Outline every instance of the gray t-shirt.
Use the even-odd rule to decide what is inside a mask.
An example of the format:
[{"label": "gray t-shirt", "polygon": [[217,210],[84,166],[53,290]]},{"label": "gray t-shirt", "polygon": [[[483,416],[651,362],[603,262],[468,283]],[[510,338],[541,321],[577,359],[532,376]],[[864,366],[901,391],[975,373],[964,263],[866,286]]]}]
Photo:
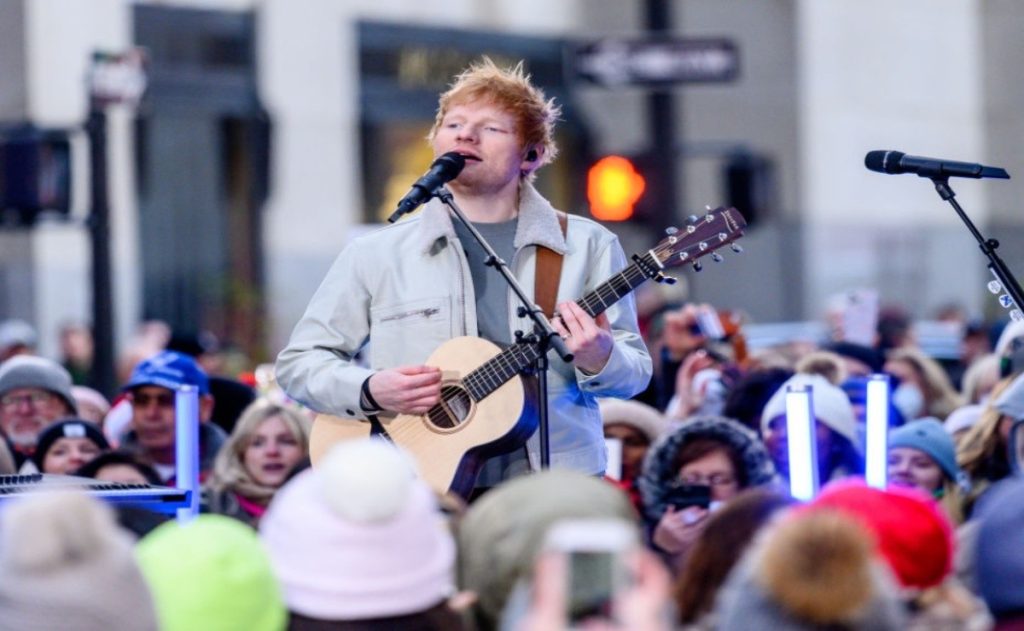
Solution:
[{"label": "gray t-shirt", "polygon": [[[501,344],[511,344],[508,314],[509,287],[498,270],[485,264],[486,253],[461,221],[453,220],[455,230],[467,257],[476,298],[476,308],[479,337]],[[473,223],[474,226],[495,251],[500,258],[510,265],[515,252],[514,239],[518,219],[513,220],[497,223]]]},{"label": "gray t-shirt", "polygon": [[[468,260],[474,289],[479,336],[500,345],[510,344],[512,340],[509,324],[509,287],[497,269],[486,265],[486,254],[480,245],[459,220],[453,220],[455,230]],[[485,462],[477,481],[478,488],[495,486],[502,481],[529,471],[525,447],[489,459]],[[517,226],[517,218],[506,222],[494,223],[473,223],[475,227],[505,263],[511,266],[515,251],[514,238]]]}]

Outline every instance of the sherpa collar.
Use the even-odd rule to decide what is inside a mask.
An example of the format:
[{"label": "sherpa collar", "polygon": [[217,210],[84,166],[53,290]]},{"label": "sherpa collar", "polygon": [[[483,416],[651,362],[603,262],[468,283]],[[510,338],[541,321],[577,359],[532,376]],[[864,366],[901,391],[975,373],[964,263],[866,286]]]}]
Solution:
[{"label": "sherpa collar", "polygon": [[[520,201],[517,228],[513,243],[516,250],[528,245],[543,246],[563,255],[567,252],[567,244],[560,228],[555,210],[551,205],[535,188],[530,182],[522,181],[520,191]],[[444,238],[450,240],[455,238],[454,228],[447,208],[441,200],[435,198],[428,202],[421,213],[421,227],[420,232],[421,252],[428,253],[433,252],[437,240]]]}]

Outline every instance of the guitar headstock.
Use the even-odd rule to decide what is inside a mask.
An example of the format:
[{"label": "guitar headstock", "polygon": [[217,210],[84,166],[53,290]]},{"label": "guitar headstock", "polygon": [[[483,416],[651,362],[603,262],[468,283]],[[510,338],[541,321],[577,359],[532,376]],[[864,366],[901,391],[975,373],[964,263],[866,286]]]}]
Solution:
[{"label": "guitar headstock", "polygon": [[[692,218],[690,222],[681,228],[670,228],[666,231],[669,235],[649,252],[663,269],[675,267],[685,264],[694,264],[695,269],[700,269],[699,259],[706,255],[712,255],[717,260],[721,260],[720,256],[712,253],[727,245],[731,245],[741,237],[746,224],[744,217],[734,208],[721,207],[707,211],[704,215]],[[734,251],[740,251],[739,246],[733,245]]]}]

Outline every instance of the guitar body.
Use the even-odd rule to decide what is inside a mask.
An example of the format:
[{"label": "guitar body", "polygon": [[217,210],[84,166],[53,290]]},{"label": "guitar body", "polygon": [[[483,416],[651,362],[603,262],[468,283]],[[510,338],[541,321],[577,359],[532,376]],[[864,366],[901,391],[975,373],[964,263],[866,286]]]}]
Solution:
[{"label": "guitar body", "polygon": [[[536,429],[535,388],[526,387],[524,378],[518,376],[508,380],[479,402],[463,395],[462,378],[500,353],[502,349],[490,342],[476,337],[459,337],[446,342],[431,354],[424,364],[441,368],[443,402],[429,414],[417,415],[403,414],[391,416],[379,415],[378,420],[390,439],[412,455],[423,478],[438,492],[452,491],[466,498],[472,490],[479,470],[486,458],[520,447]],[[314,421],[310,442],[310,456],[314,466],[330,448],[339,442],[369,437],[373,426],[369,422],[320,414]]]}]

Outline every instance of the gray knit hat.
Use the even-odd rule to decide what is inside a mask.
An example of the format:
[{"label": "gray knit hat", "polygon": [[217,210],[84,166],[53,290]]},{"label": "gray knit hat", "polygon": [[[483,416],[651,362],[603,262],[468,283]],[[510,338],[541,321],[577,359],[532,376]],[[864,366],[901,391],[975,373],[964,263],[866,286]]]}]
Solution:
[{"label": "gray knit hat", "polygon": [[478,612],[485,622],[496,623],[518,579],[529,574],[540,551],[549,527],[557,521],[573,518],[617,518],[636,520],[635,513],[626,495],[614,486],[598,478],[567,470],[552,469],[518,478],[500,485],[477,500],[469,509],[459,526],[458,541],[459,580],[463,589],[476,591]]},{"label": "gray knit hat", "polygon": [[4,509],[0,518],[0,628],[33,631],[73,628],[80,631],[103,631],[110,629],[157,630],[154,603],[135,558],[132,537],[116,524],[112,509],[78,492],[49,492],[18,499]]},{"label": "gray knit hat", "polygon": [[0,397],[15,389],[24,388],[39,388],[53,393],[62,398],[73,414],[77,414],[77,405],[72,394],[72,379],[67,370],[52,360],[36,356],[24,355],[17,355],[0,364]]},{"label": "gray knit hat", "polygon": [[37,345],[38,336],[34,328],[29,323],[19,319],[8,319],[0,322],[0,353],[12,349],[21,347],[31,349]]}]

